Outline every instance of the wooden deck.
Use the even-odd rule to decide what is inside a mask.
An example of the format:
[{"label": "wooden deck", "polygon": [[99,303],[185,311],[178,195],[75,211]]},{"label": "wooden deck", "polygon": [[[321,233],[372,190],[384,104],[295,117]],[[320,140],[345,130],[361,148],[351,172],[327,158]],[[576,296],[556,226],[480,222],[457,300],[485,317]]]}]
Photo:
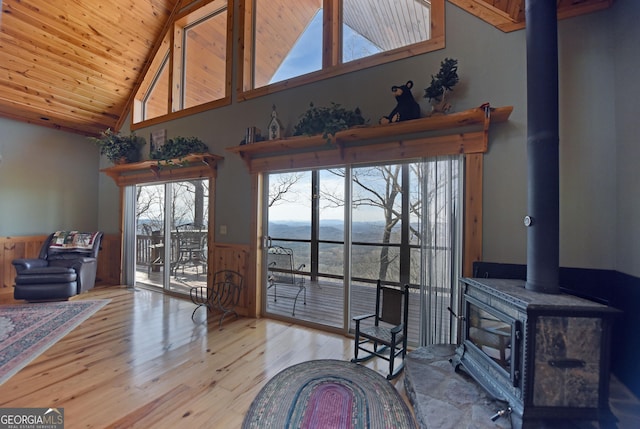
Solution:
[{"label": "wooden deck", "polygon": [[[180,295],[189,296],[189,291],[191,287],[202,287],[206,286],[207,276],[203,271],[201,266],[195,267],[187,267],[178,267],[175,273],[171,273],[170,278],[170,286],[169,291]],[[157,267],[138,266],[136,270],[136,286],[150,287],[157,288],[161,290],[163,289],[162,285],[164,273],[163,268]]]},{"label": "wooden deck", "polygon": [[[342,283],[324,281],[319,283],[315,282],[306,284],[306,306],[303,302],[303,293],[299,296],[295,310],[295,319],[341,329],[344,323],[344,289]],[[353,284],[351,290],[351,302],[350,315],[357,315],[366,314],[375,312],[375,299],[376,285],[369,285]],[[293,301],[297,288],[278,286],[278,301],[274,302],[273,292],[269,289],[266,305],[266,312],[281,317],[292,317]],[[409,342],[418,345],[420,320],[420,297],[418,289],[410,289],[408,325],[409,333]],[[438,299],[446,310],[448,305],[449,294]],[[355,325],[349,316],[349,329],[353,330]],[[449,316],[448,312],[443,322],[448,328]],[[288,297],[288,299],[282,299],[281,295]]]},{"label": "wooden deck", "polygon": [[[283,285],[277,286],[277,301],[274,301],[273,289],[269,289],[266,301],[265,314],[281,318],[297,320],[343,330],[344,320],[344,289],[339,280],[331,281],[324,280],[320,282],[305,282],[306,304],[304,304],[304,291],[300,294],[295,307],[295,315],[292,315],[294,300],[298,287]],[[373,313],[375,309],[375,285],[353,284],[351,292],[351,305],[350,314],[355,315]],[[190,288],[196,286],[206,286],[206,276],[201,273],[197,276],[194,268],[188,267],[183,272],[179,269],[176,276],[172,275],[170,291],[188,297]],[[414,345],[419,344],[420,308],[419,290],[410,288],[409,307],[409,342]],[[136,286],[162,288],[162,271],[148,271],[146,267],[139,267],[136,276]],[[435,300],[440,308],[443,329],[448,329],[450,318],[448,312],[441,313],[449,304],[449,294],[443,294]],[[355,327],[349,316],[349,328],[352,332]]]}]

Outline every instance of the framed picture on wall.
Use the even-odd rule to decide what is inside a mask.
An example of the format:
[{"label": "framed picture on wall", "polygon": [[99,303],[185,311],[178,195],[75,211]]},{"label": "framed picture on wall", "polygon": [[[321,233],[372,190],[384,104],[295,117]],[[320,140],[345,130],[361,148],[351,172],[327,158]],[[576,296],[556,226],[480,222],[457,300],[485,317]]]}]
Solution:
[{"label": "framed picture on wall", "polygon": [[150,137],[150,155],[155,151],[160,149],[164,145],[166,141],[166,136],[167,134],[166,129],[160,129],[151,132]]}]

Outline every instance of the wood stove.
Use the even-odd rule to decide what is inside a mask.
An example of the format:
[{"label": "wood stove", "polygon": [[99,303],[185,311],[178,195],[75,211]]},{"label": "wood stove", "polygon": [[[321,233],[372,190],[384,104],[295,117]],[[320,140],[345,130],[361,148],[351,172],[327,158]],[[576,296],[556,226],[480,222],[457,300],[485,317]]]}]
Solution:
[{"label": "wood stove", "polygon": [[608,405],[610,335],[613,315],[618,311],[604,305],[561,293],[559,281],[559,116],[557,2],[548,0],[525,0],[527,55],[527,97],[528,213],[524,220],[527,231],[527,280],[465,278],[461,280],[461,341],[452,364],[466,370],[492,395],[508,404],[506,409],[514,427],[538,428],[547,426],[544,421],[562,419],[596,419],[610,423],[615,420]]},{"label": "wood stove", "polygon": [[608,404],[610,331],[616,310],[605,305],[566,294],[546,294],[527,290],[524,280],[464,278],[461,282],[461,341],[452,364],[457,368],[461,367],[482,385],[491,395],[507,404],[503,414],[508,414],[514,428],[539,428],[543,421],[569,419],[600,420],[609,424],[615,421]]}]

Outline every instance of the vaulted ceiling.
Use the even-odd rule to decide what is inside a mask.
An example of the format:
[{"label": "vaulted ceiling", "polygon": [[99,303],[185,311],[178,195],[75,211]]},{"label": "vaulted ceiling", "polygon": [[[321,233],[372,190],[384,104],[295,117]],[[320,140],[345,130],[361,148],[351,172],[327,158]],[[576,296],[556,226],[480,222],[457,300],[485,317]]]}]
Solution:
[{"label": "vaulted ceiling", "polygon": [[178,0],[2,0],[2,20],[0,24],[0,115],[28,122],[86,134],[94,134],[109,127],[114,128],[126,107],[133,90]]},{"label": "vaulted ceiling", "polygon": [[[95,134],[107,128],[118,128],[156,48],[175,12],[192,0],[1,0],[2,12],[0,24],[0,116],[35,124],[47,126],[83,134]],[[504,31],[512,31],[524,27],[524,0],[448,0],[453,3]],[[558,0],[558,17],[564,18],[607,8],[614,0]]]}]

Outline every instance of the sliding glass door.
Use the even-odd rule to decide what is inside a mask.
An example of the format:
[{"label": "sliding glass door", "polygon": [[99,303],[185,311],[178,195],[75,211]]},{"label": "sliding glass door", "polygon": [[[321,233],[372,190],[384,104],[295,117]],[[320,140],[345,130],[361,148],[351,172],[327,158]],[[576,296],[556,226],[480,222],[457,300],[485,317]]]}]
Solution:
[{"label": "sliding glass door", "polygon": [[193,180],[141,185],[136,185],[136,195],[135,212],[136,250],[135,285],[140,286],[149,286],[180,294],[188,294],[191,286],[206,286],[209,203],[209,179],[193,179]]},{"label": "sliding glass door", "polygon": [[[450,315],[446,308],[453,305],[455,284],[459,270],[457,261],[458,253],[460,191],[460,157],[297,172],[273,173],[266,175],[265,196],[267,203],[265,253],[270,247],[281,246],[292,249],[295,260],[294,274],[305,281],[306,305],[298,288],[278,288],[276,295],[268,278],[274,278],[267,253],[265,257],[265,312],[343,329],[352,329],[351,316],[371,312],[375,304],[375,285],[378,278],[387,284],[410,285],[410,320],[409,335],[412,342],[419,343],[425,339],[442,341],[449,336]],[[287,297],[287,292],[298,298],[294,305]]]}]

